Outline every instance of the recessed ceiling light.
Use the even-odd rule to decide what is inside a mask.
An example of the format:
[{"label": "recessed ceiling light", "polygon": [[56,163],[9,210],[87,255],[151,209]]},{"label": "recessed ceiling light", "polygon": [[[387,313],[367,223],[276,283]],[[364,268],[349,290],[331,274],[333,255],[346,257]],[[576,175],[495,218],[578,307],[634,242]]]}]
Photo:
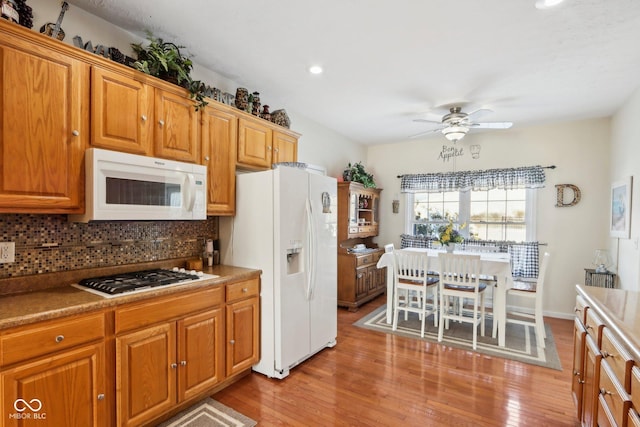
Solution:
[{"label": "recessed ceiling light", "polygon": [[318,65],[314,65],[309,68],[309,72],[313,74],[321,74],[323,71],[322,67]]},{"label": "recessed ceiling light", "polygon": [[537,0],[534,6],[538,9],[546,9],[551,8],[560,4],[565,0]]}]

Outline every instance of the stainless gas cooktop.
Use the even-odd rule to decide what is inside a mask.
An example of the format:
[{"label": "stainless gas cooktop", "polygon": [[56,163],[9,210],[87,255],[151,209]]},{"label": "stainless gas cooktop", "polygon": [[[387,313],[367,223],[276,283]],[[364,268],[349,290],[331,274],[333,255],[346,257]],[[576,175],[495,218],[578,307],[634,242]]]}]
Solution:
[{"label": "stainless gas cooktop", "polygon": [[79,282],[76,287],[104,297],[109,298],[125,294],[135,293],[153,289],[159,287],[188,283],[219,277],[192,270],[188,271],[182,269],[174,268],[173,270],[161,269],[153,269],[84,279]]}]

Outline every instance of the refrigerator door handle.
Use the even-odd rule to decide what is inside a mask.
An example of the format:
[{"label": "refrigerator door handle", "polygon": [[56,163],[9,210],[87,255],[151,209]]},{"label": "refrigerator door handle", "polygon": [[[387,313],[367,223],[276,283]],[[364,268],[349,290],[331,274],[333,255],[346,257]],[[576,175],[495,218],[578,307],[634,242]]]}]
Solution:
[{"label": "refrigerator door handle", "polygon": [[312,300],[313,292],[315,285],[316,268],[315,261],[316,239],[313,220],[313,214],[310,200],[308,198],[306,202],[308,247],[307,256],[308,261],[307,288],[307,300]]}]

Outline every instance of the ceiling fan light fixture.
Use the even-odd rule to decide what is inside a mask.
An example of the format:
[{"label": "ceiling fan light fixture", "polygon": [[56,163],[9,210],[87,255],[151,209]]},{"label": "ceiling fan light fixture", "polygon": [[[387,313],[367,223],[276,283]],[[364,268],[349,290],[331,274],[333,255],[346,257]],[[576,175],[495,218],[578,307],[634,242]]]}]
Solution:
[{"label": "ceiling fan light fixture", "polygon": [[454,143],[462,139],[469,132],[469,128],[465,126],[456,125],[446,127],[441,131],[446,138],[450,141],[454,142]]}]

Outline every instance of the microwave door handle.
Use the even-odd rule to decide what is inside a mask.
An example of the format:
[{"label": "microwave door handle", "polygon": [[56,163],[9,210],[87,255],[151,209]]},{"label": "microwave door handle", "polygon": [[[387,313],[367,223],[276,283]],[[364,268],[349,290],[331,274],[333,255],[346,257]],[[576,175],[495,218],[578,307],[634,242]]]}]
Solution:
[{"label": "microwave door handle", "polygon": [[191,174],[186,174],[187,182],[185,188],[185,207],[187,212],[192,212],[194,207],[196,190],[195,189],[195,177]]}]

